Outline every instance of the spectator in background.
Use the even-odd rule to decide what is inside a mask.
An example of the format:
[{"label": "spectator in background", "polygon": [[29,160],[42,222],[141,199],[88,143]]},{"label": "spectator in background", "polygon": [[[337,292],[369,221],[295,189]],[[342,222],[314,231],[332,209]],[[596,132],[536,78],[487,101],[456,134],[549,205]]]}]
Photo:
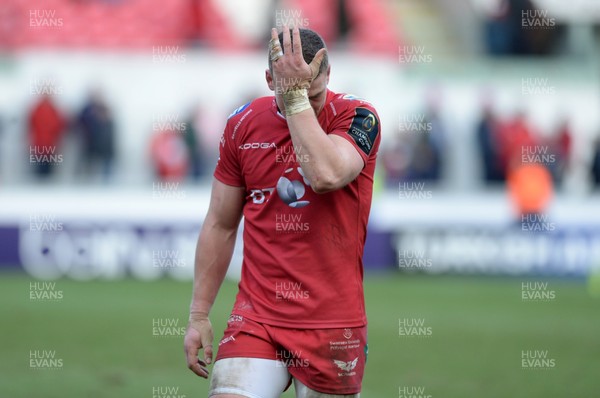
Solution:
[{"label": "spectator in background", "polygon": [[405,114],[400,124],[399,131],[392,144],[383,151],[383,166],[386,172],[386,186],[397,186],[397,182],[409,181],[438,182],[442,177],[442,172],[446,148],[445,135],[445,130],[437,111],[440,98],[439,92],[432,88],[427,101],[427,109],[425,113]]},{"label": "spectator in background", "polygon": [[419,181],[438,181],[440,176],[440,165],[438,153],[426,134],[418,134],[413,147],[414,152],[409,173],[409,179]]},{"label": "spectator in background", "polygon": [[527,124],[524,112],[518,112],[514,118],[506,122],[499,123],[497,140],[499,160],[503,178],[505,180],[511,160],[517,157],[521,157],[526,147],[533,147],[538,143],[534,135]]},{"label": "spectator in background", "polygon": [[385,187],[397,189],[398,185],[406,176],[411,159],[411,147],[407,140],[408,136],[398,132],[393,138],[393,142],[382,151],[382,162],[385,172]]},{"label": "spectator in background", "polygon": [[485,26],[485,35],[487,50],[490,55],[505,55],[511,53],[510,24],[510,20],[508,14],[510,5],[508,0],[496,0],[488,2],[479,2],[482,7],[485,7],[484,11],[486,15]]},{"label": "spectator in background", "polygon": [[486,183],[500,182],[504,180],[504,174],[501,167],[497,137],[497,124],[490,105],[485,104],[481,118],[477,126],[477,141],[479,152],[484,169],[484,176]]},{"label": "spectator in background", "polygon": [[543,220],[542,214],[545,210],[553,194],[553,186],[551,174],[547,168],[543,165],[535,162],[531,163],[522,162],[519,156],[511,159],[507,177],[507,185],[510,197],[519,218],[519,222],[526,230],[535,231],[540,229],[535,226]]},{"label": "spectator in background", "polygon": [[498,56],[513,55],[525,55],[531,53],[530,37],[528,28],[523,26],[523,13],[527,13],[534,9],[529,0],[491,0],[486,2],[480,1],[476,2],[481,8],[485,15],[485,37],[487,50],[490,55]]},{"label": "spectator in background", "polygon": [[570,164],[570,157],[572,141],[572,135],[570,130],[568,121],[565,120],[560,124],[557,135],[550,141],[549,152],[550,153],[555,155],[555,161],[549,164],[548,165],[553,176],[554,180],[557,184],[562,184],[563,181]]},{"label": "spectator in background", "polygon": [[597,138],[595,143],[594,148],[591,165],[591,169],[592,179],[595,188],[600,188],[600,138]]},{"label": "spectator in background", "polygon": [[441,178],[441,173],[444,162],[445,142],[445,130],[438,113],[437,108],[437,100],[430,100],[427,111],[424,119],[425,121],[426,130],[415,132],[414,152],[409,175],[411,180],[424,181],[431,181],[438,182]]},{"label": "spectator in background", "polygon": [[189,174],[194,181],[198,181],[205,173],[206,164],[205,153],[205,149],[203,143],[203,139],[201,131],[201,119],[202,115],[199,106],[196,111],[192,113],[185,123],[184,140],[186,146],[189,163]]},{"label": "spectator in background", "polygon": [[[30,149],[29,147],[30,160],[34,165],[34,171],[37,176],[41,178],[48,178],[52,173],[56,158],[59,154],[59,145],[66,126],[66,120],[54,104],[50,95],[44,94],[33,107],[29,116],[29,135]],[[33,162],[31,159],[33,153]]]},{"label": "spectator in background", "polygon": [[152,136],[150,144],[150,154],[155,171],[156,176],[162,181],[182,181],[188,173],[189,159],[186,144],[180,133],[168,130],[158,132]]},{"label": "spectator in background", "polygon": [[[105,182],[111,177],[115,150],[115,143],[114,122],[110,110],[99,91],[93,90],[90,94],[78,117],[77,122],[81,136],[82,144],[82,153],[83,169],[87,176],[101,174]],[[99,173],[95,170],[100,169]]]},{"label": "spectator in background", "polygon": [[347,40],[347,36],[348,36],[351,30],[351,18],[348,12],[347,0],[337,0],[338,25],[337,28],[338,41],[343,43]]},{"label": "spectator in background", "polygon": [[487,1],[479,0],[473,0],[474,4],[485,14],[485,36],[487,51],[490,55],[498,56],[511,55],[544,55],[551,54],[557,48],[557,44],[564,33],[562,27],[555,26],[555,22],[540,14],[531,0],[491,0]]},{"label": "spectator in background", "polygon": [[531,34],[534,28],[523,24],[524,15],[530,15],[535,9],[530,0],[510,0],[509,12],[511,49],[511,55],[531,55],[533,51],[531,40]]}]

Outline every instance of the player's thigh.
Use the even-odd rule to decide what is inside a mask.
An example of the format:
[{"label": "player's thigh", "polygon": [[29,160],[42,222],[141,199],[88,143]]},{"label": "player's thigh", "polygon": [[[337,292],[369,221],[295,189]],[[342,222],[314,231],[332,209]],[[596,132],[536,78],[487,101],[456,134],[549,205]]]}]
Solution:
[{"label": "player's thigh", "polygon": [[211,383],[209,397],[217,397],[221,398],[228,397],[261,398],[279,398],[288,386],[290,382],[290,375],[286,367],[281,365],[280,361],[258,358],[246,358],[237,357],[220,359],[215,362],[212,372]]},{"label": "player's thigh", "polygon": [[346,395],[335,395],[323,393],[316,391],[311,389],[305,385],[300,381],[294,378],[294,385],[296,393],[296,398],[360,398],[360,393],[356,394]]}]

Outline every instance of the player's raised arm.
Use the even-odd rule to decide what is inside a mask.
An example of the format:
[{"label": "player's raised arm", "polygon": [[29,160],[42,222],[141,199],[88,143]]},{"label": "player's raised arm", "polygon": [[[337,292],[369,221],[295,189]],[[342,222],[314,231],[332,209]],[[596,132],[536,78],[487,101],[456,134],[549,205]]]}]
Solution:
[{"label": "player's raised arm", "polygon": [[[210,205],[199,236],[196,250],[195,261],[194,283],[189,322],[184,341],[184,347],[187,359],[188,367],[199,376],[207,378],[208,372],[206,365],[212,363],[213,349],[213,330],[208,316],[219,289],[223,281],[232,256],[238,227],[241,218],[244,199],[244,189],[227,185],[215,179],[212,186]],[[199,361],[198,354],[200,349],[204,350],[204,361]]]},{"label": "player's raised arm", "polygon": [[314,109],[314,104],[319,103],[319,99],[326,95],[329,72],[329,67],[325,72],[321,66],[327,50],[320,48],[309,65],[303,59],[300,35],[298,28],[293,28],[293,41],[291,40],[289,28],[283,27],[283,52],[279,41],[277,31],[273,28],[271,43],[271,56],[275,90],[282,93],[285,106],[285,115],[296,152],[303,171],[315,193],[323,193],[333,191],[345,186],[356,178],[366,164],[353,145],[339,136],[326,134],[319,124],[316,115],[321,109]]}]

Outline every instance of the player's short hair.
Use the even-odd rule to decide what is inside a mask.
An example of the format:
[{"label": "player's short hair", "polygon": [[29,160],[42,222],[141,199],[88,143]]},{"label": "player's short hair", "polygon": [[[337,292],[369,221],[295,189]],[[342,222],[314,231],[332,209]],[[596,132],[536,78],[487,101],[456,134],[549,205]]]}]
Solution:
[{"label": "player's short hair", "polygon": [[[322,48],[326,48],[325,42],[320,35],[311,29],[303,28],[299,28],[300,36],[302,44],[302,51],[303,57],[306,63],[310,64],[318,51]],[[320,66],[318,77],[323,71],[327,70],[328,64],[328,54],[326,53]],[[280,32],[278,36],[283,52],[283,32]],[[272,62],[269,54],[268,61],[269,70],[272,72]],[[292,29],[290,29],[290,37],[293,43]]]}]

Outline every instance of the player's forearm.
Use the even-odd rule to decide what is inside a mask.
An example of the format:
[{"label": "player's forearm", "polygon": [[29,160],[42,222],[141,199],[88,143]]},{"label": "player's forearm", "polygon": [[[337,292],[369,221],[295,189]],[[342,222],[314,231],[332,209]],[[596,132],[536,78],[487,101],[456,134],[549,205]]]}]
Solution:
[{"label": "player's forearm", "polygon": [[340,187],[348,182],[342,181],[344,177],[341,171],[343,170],[343,159],[338,149],[335,144],[323,130],[320,126],[312,108],[287,117],[287,121],[296,154],[305,176],[309,180],[314,191],[318,193],[327,192]]},{"label": "player's forearm", "polygon": [[208,220],[203,225],[198,241],[195,258],[194,285],[190,312],[202,312],[208,314],[214,302],[219,289],[223,281],[231,259],[235,243],[237,228],[225,228]]}]

